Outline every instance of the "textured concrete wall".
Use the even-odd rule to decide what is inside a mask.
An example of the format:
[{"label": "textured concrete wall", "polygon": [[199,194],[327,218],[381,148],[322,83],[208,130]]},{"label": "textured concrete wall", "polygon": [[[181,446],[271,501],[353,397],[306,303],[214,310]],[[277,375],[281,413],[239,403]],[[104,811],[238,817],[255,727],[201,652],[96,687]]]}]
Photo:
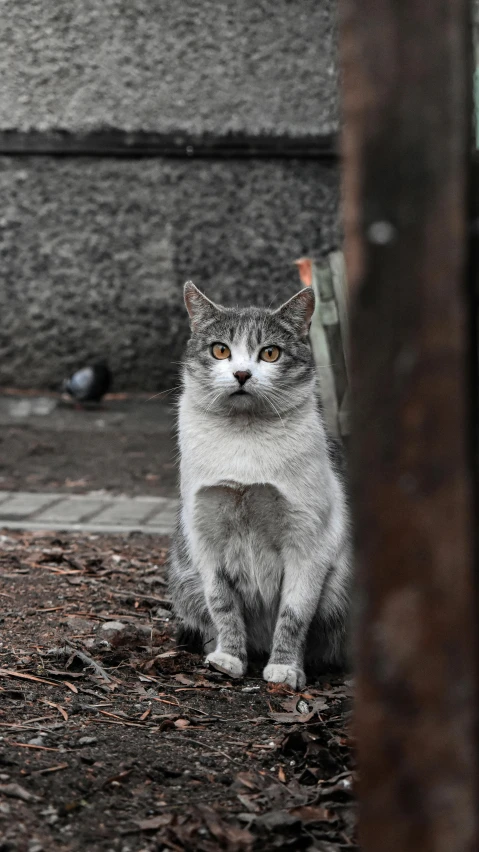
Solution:
[{"label": "textured concrete wall", "polygon": [[3,0],[1,7],[0,42],[0,129],[65,129],[80,131],[106,126],[125,129],[224,133],[234,131],[301,134],[333,131],[337,126],[337,94],[335,60],[335,0],[173,0],[82,0],[76,3],[63,0]]},{"label": "textured concrete wall", "polygon": [[171,385],[183,347],[188,324],[182,302],[182,284],[190,277],[212,297],[227,304],[280,302],[300,287],[294,259],[305,253],[318,253],[339,245],[337,217],[338,195],[336,170],[310,162],[242,161],[237,162],[26,158],[11,157],[0,160],[0,248],[2,285],[0,289],[0,384],[28,387],[54,387],[69,369],[98,356],[108,356],[116,377],[116,388],[154,389]]},{"label": "textured concrete wall", "polygon": [[[339,244],[337,175],[333,169],[311,163],[272,161],[73,159],[0,157],[0,384],[53,387],[71,369],[97,356],[108,356],[116,376],[116,388],[160,389],[172,382],[188,328],[181,300],[181,285],[190,276],[215,298],[228,302],[265,302],[290,295],[299,284],[292,260],[304,253],[325,251]],[[337,82],[335,64],[335,0],[192,0],[83,0],[77,3],[54,0],[2,0],[0,20],[0,131],[67,131],[75,135],[101,129],[223,135],[233,130],[247,134],[328,134],[337,129]]]}]

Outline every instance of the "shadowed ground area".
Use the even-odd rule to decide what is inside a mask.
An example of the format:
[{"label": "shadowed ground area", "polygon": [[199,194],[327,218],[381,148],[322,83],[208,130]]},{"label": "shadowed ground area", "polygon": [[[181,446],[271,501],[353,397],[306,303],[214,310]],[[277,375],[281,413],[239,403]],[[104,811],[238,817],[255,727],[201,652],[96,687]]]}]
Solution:
[{"label": "shadowed ground area", "polygon": [[175,497],[177,477],[173,393],[153,398],[149,395],[107,397],[100,406],[78,409],[54,395],[5,393],[0,397],[0,490],[47,491],[81,493],[101,490],[132,495]]},{"label": "shadowed ground area", "polygon": [[354,771],[349,730],[351,686],[348,680],[323,678],[296,696],[287,688],[266,685],[255,670],[243,681],[233,681],[204,667],[202,658],[176,648],[164,578],[169,540],[139,534],[126,537],[5,531],[0,540],[0,594],[3,630],[0,651],[0,833],[3,852],[110,850],[129,852],[170,849],[227,850],[307,849],[322,852],[354,848],[355,807],[353,800]]}]

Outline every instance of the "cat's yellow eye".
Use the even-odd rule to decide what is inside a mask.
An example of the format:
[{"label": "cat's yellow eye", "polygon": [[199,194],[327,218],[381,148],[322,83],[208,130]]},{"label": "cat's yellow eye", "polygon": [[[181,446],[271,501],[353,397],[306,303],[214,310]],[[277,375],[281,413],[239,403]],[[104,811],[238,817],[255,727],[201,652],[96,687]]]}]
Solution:
[{"label": "cat's yellow eye", "polygon": [[276,346],[267,346],[262,349],[259,354],[260,359],[270,363],[277,361],[280,355],[280,349]]},{"label": "cat's yellow eye", "polygon": [[215,343],[212,347],[212,354],[215,359],[219,360],[223,360],[229,358],[231,354],[231,350],[225,344],[219,343]]}]

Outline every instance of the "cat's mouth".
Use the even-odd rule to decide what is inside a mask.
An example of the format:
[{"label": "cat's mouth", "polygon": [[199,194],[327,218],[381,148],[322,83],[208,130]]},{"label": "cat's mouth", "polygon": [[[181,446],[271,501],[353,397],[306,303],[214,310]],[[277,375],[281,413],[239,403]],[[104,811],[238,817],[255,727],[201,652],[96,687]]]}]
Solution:
[{"label": "cat's mouth", "polygon": [[242,388],[239,389],[231,394],[229,395],[232,396],[245,395],[249,395],[249,393],[245,390]]}]

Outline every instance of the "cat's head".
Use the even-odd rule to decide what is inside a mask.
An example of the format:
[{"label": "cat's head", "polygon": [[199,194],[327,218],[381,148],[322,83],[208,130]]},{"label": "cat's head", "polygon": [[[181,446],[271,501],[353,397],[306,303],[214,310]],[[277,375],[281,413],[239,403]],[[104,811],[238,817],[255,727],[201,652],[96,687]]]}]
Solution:
[{"label": "cat's head", "polygon": [[309,288],[305,288],[276,310],[265,308],[226,308],[212,302],[191,282],[187,282],[183,291],[191,325],[191,334],[185,359],[185,386],[197,406],[212,413],[258,412],[273,416],[298,407],[311,394],[314,383],[314,372],[308,333],[314,306],[314,292]]}]

